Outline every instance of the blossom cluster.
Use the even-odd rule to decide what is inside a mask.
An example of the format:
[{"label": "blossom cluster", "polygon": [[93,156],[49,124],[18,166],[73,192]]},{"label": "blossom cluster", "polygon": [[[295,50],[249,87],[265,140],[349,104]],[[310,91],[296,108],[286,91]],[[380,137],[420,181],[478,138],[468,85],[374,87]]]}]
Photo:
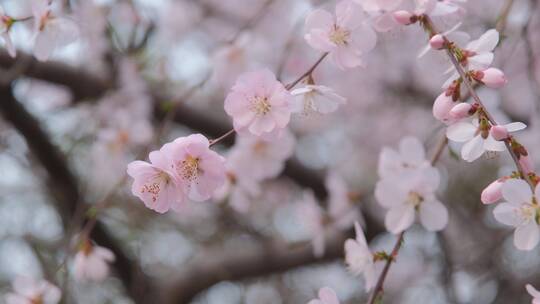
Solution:
[{"label": "blossom cluster", "polygon": [[0,6],[0,35],[3,39],[7,50],[12,57],[16,57],[16,48],[11,39],[10,32],[14,24],[28,20],[33,19],[34,24],[33,29],[33,39],[34,43],[33,54],[39,60],[46,61],[56,49],[68,45],[76,40],[79,32],[77,24],[73,21],[65,16],[53,5],[52,1],[46,0],[32,0],[30,3],[32,14],[31,16],[14,17],[5,13],[4,9]]},{"label": "blossom cluster", "polygon": [[403,232],[412,225],[417,214],[422,225],[430,231],[438,231],[444,229],[448,222],[448,212],[445,206],[437,199],[435,194],[440,184],[440,175],[437,168],[433,167],[426,158],[424,149],[421,142],[417,139],[412,137],[406,137],[401,140],[398,151],[388,148],[383,149],[380,156],[378,166],[378,173],[380,177],[375,189],[375,196],[380,205],[388,210],[385,219],[385,225],[388,231],[397,234]]}]

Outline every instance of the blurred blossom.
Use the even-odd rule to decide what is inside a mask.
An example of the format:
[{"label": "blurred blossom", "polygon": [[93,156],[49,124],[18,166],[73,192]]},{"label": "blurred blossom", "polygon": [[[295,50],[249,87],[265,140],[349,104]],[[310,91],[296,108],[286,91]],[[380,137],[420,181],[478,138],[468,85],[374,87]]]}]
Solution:
[{"label": "blurred blossom", "polygon": [[244,298],[245,298],[244,303],[247,304],[279,304],[283,303],[280,295],[278,291],[273,286],[269,284],[258,283],[249,286],[246,291]]}]

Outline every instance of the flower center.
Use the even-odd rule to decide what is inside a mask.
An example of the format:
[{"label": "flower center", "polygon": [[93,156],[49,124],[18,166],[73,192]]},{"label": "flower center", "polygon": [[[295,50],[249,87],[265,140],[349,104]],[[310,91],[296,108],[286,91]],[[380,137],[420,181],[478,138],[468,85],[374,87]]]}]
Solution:
[{"label": "flower center", "polygon": [[30,299],[30,303],[33,304],[42,304],[44,303],[42,297],[42,295],[38,295],[38,296],[33,297],[35,298]]},{"label": "flower center", "polygon": [[161,182],[163,182],[167,185],[170,181],[170,178],[168,174],[164,172],[159,172],[152,180],[152,182],[149,182],[143,185],[140,191],[141,191],[142,194],[147,193],[151,194],[152,202],[156,202],[159,196],[159,194],[161,190]]},{"label": "flower center", "polygon": [[202,171],[199,166],[200,162],[200,158],[191,156],[192,155],[188,155],[181,163],[180,166],[180,170],[182,178],[189,181],[193,181],[196,180],[200,172],[202,172]]},{"label": "flower center", "polygon": [[331,32],[330,31],[329,39],[335,44],[339,46],[342,46],[347,44],[350,36],[350,32],[348,30],[341,28],[336,25],[335,25]]},{"label": "flower center", "polygon": [[424,201],[424,198],[419,194],[417,192],[411,191],[408,195],[407,202],[411,204],[416,208]]},{"label": "flower center", "polygon": [[256,97],[252,98],[251,105],[251,110],[257,114],[260,115],[266,115],[271,110],[271,106],[268,101],[268,98],[266,97],[254,96]]},{"label": "flower center", "polygon": [[266,141],[258,140],[253,146],[252,148],[255,153],[260,155],[265,154],[266,151],[268,146],[268,143],[264,142]]},{"label": "flower center", "polygon": [[519,212],[518,210],[520,217],[524,220],[528,220],[535,219],[536,217],[537,209],[534,205],[530,204],[524,204],[519,208]]}]

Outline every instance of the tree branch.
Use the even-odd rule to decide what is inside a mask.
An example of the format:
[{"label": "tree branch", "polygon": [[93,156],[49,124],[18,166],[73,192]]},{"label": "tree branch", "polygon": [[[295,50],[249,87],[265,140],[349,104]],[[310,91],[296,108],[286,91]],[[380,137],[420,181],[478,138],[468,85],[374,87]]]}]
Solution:
[{"label": "tree branch", "polygon": [[[50,140],[48,135],[41,127],[39,121],[35,118],[13,97],[11,85],[0,85],[0,113],[25,139],[29,149],[46,171],[48,175],[48,187],[57,204],[55,206],[62,219],[64,227],[68,226],[71,218],[76,211],[77,204],[83,203],[78,186],[77,179],[68,166],[66,158],[62,153]],[[116,256],[116,261],[114,265],[118,275],[123,282],[128,292],[136,303],[142,303],[144,289],[140,286],[146,286],[148,281],[139,270],[138,263],[125,253],[116,240],[112,238],[101,223],[97,223],[91,238],[99,244],[112,250]]]}]

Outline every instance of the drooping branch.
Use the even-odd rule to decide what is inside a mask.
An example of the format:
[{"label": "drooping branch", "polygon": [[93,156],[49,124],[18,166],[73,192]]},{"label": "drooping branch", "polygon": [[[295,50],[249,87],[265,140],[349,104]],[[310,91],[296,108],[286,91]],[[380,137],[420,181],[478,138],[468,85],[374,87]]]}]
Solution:
[{"label": "drooping branch", "polygon": [[[47,185],[57,204],[55,206],[62,219],[64,225],[67,229],[71,219],[77,209],[77,204],[84,203],[79,191],[77,179],[69,167],[66,157],[51,141],[49,136],[41,126],[38,120],[31,115],[14,97],[10,85],[1,85],[0,90],[0,113],[24,138],[30,150],[48,174]],[[144,287],[148,285],[148,279],[141,273],[137,262],[127,254],[113,237],[106,230],[102,224],[98,222],[92,233],[91,238],[99,244],[112,250],[117,258],[114,266],[119,277],[123,282],[128,292],[136,303],[143,303]]]}]

